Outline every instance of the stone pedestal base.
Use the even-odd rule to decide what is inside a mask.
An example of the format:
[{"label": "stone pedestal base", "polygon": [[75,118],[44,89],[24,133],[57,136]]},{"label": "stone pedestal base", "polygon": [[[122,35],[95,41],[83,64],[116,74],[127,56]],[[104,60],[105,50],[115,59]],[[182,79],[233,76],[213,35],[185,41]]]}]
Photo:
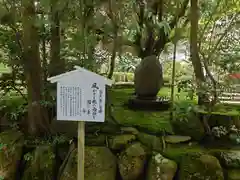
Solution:
[{"label": "stone pedestal base", "polygon": [[155,98],[157,99],[153,99],[149,100],[145,99],[132,98],[128,100],[127,105],[129,109],[138,110],[155,111],[164,111],[169,109],[170,108],[170,104],[169,100],[159,97]]}]

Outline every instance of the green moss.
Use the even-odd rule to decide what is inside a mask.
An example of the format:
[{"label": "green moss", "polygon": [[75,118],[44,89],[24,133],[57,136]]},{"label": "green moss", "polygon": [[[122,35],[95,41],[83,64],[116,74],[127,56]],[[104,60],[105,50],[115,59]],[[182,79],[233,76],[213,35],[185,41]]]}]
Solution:
[{"label": "green moss", "polygon": [[113,106],[113,115],[117,121],[121,124],[130,126],[134,126],[145,129],[154,133],[159,133],[165,131],[171,133],[172,133],[172,130],[171,125],[169,121],[169,113],[168,111],[162,112],[151,112],[137,111],[133,111],[128,109],[123,106],[125,102],[127,102],[134,90],[130,89],[123,89],[119,90],[115,89],[117,90],[112,90],[110,96],[111,97],[110,101],[112,102]]},{"label": "green moss", "polygon": [[218,159],[213,156],[207,154],[199,153],[189,153],[184,156],[183,157],[180,164],[179,176],[179,180],[187,180],[185,179],[200,180],[212,179],[217,180],[224,180],[223,171],[219,162]]},{"label": "green moss", "polygon": [[124,151],[120,154],[118,161],[119,170],[122,177],[122,179],[130,180],[139,179],[144,169],[144,165],[146,160],[146,152],[144,147],[139,143],[135,143],[130,146]]},{"label": "green moss", "polygon": [[158,152],[162,151],[163,146],[161,137],[156,137],[158,136],[151,135],[144,133],[139,133],[137,136],[138,140],[144,145],[151,150],[157,151]]},{"label": "green moss", "polygon": [[111,180],[115,178],[117,166],[116,161],[116,159],[109,149],[105,147],[86,147],[85,152],[85,179],[88,180]]},{"label": "green moss", "polygon": [[172,180],[174,177],[177,170],[177,166],[176,162],[173,161],[165,158],[160,154],[157,154],[152,156],[149,162],[147,170],[147,175],[146,180],[158,180],[167,179]]},{"label": "green moss", "polygon": [[167,158],[168,158],[177,162],[178,163],[180,163],[182,159],[186,154],[191,153],[207,153],[207,150],[203,148],[198,145],[189,146],[187,145],[169,145],[162,154]]},{"label": "green moss", "polygon": [[[115,178],[117,166],[116,161],[116,159],[109,149],[105,147],[87,147],[89,146],[85,147],[85,180],[111,180]],[[76,149],[71,152],[66,165],[61,175],[60,180],[76,180],[77,178],[77,149]]]}]

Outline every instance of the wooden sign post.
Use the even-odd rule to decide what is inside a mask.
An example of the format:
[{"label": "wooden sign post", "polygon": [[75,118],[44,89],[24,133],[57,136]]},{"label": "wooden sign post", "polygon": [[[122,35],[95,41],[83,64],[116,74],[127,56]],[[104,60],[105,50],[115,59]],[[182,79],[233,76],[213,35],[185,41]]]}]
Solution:
[{"label": "wooden sign post", "polygon": [[85,122],[104,122],[105,118],[105,101],[106,85],[112,86],[112,81],[104,77],[92,72],[78,66],[75,66],[75,70],[68,72],[52,77],[47,79],[52,83],[57,83],[57,120],[72,121],[78,121],[78,155],[77,180],[84,180],[84,160],[85,138]]},{"label": "wooden sign post", "polygon": [[78,121],[78,165],[77,180],[84,180],[84,168],[85,146],[85,123],[84,121],[80,121],[79,123]]}]

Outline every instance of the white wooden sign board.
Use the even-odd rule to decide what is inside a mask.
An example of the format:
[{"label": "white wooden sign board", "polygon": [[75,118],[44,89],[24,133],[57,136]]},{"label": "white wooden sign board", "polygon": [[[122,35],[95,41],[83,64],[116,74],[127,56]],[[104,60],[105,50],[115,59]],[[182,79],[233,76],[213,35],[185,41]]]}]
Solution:
[{"label": "white wooden sign board", "polygon": [[104,122],[105,118],[105,101],[106,85],[111,85],[112,81],[103,77],[92,72],[86,70],[80,67],[74,67],[77,69],[48,79],[53,82],[57,82],[57,120],[72,121],[76,121],[99,122]]}]

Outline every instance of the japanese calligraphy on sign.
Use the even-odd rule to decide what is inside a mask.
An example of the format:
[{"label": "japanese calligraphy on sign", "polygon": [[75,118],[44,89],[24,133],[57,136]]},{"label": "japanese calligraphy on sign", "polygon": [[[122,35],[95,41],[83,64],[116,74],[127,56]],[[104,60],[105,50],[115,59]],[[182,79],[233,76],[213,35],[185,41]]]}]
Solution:
[{"label": "japanese calligraphy on sign", "polygon": [[69,85],[60,85],[58,92],[57,104],[58,106],[57,112],[58,116],[57,118],[60,120],[71,120],[86,119],[86,121],[99,121],[103,122],[104,121],[105,111],[105,87],[100,85],[101,84],[93,83],[88,87],[84,87]]}]

